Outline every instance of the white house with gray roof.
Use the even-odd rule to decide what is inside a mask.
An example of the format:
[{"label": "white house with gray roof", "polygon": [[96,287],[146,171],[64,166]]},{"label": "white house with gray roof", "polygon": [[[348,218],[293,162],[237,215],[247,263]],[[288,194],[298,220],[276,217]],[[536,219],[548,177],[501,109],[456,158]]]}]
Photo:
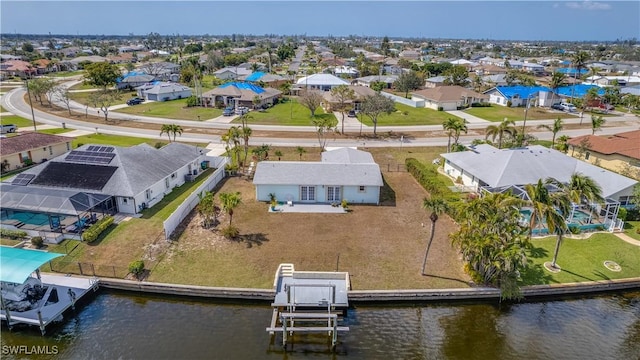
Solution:
[{"label": "white house with gray roof", "polygon": [[318,162],[286,161],[262,161],[257,164],[253,182],[256,187],[256,199],[261,202],[270,200],[269,194],[274,194],[278,201],[290,201],[296,203],[335,203],[345,199],[350,203],[357,204],[379,204],[380,192],[383,182],[379,166],[374,161],[370,153],[350,148],[343,148],[322,153],[322,160]]},{"label": "white house with gray roof", "polygon": [[176,83],[169,83],[161,82],[156,84],[143,85],[137,88],[138,96],[145,98],[146,100],[165,101],[187,98],[192,95],[192,91],[189,87]]},{"label": "white house with gray roof", "polygon": [[488,144],[482,144],[472,147],[469,151],[440,154],[445,159],[444,172],[454,179],[460,179],[465,186],[498,190],[510,187],[536,183],[540,179],[553,178],[566,184],[574,173],[581,173],[590,177],[600,185],[602,190],[602,196],[616,201],[620,201],[632,196],[633,188],[637,181],[566,155],[558,151],[538,145],[520,148],[508,149],[498,149]]}]

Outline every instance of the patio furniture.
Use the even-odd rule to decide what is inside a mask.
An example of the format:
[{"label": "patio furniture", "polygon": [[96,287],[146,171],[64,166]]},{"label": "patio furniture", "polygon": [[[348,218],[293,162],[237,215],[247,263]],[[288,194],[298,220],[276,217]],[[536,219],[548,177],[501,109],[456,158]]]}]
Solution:
[{"label": "patio furniture", "polygon": [[288,202],[287,200],[287,205],[291,207],[293,206],[293,202],[289,200]]}]

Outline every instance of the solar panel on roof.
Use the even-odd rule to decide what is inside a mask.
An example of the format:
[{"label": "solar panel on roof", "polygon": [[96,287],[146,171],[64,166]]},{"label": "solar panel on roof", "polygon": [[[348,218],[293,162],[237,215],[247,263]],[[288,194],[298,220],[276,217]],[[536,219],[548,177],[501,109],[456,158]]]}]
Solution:
[{"label": "solar panel on roof", "polygon": [[97,150],[101,147],[97,146],[89,146],[87,149],[87,151],[99,151]]},{"label": "solar panel on roof", "polygon": [[[115,157],[115,153],[109,152],[85,151],[75,150],[70,152],[65,159],[68,161],[89,164],[108,164]],[[101,148],[100,146],[96,148]]]},{"label": "solar panel on roof", "polygon": [[35,175],[31,174],[19,174],[13,179],[12,184],[13,185],[26,186],[34,177],[35,179]]}]

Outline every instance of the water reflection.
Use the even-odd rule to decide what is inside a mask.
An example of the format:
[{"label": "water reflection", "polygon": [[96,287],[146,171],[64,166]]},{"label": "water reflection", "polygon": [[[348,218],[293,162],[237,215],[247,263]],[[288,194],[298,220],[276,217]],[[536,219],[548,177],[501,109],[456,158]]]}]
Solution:
[{"label": "water reflection", "polygon": [[332,359],[531,359],[640,359],[640,292],[593,298],[496,306],[489,304],[459,305],[381,306],[359,306],[348,311],[345,323],[352,331],[340,335],[336,352],[331,352],[328,339],[324,334],[295,335],[286,352],[282,350],[280,334],[273,340],[265,331],[271,316],[271,308],[262,304],[239,305],[104,292],[63,323],[48,329],[48,335],[42,338],[36,328],[17,328],[11,332],[2,330],[3,359],[50,359],[50,356],[7,355],[5,346],[17,345],[38,346],[57,346],[60,359],[115,359],[173,359],[178,358],[201,359],[294,359],[309,358]]}]

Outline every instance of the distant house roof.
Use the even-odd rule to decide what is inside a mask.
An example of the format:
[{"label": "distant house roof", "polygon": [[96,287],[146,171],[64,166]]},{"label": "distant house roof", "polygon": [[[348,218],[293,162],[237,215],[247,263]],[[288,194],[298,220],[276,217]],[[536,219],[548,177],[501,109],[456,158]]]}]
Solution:
[{"label": "distant house roof", "polygon": [[144,72],[133,72],[133,71],[124,75],[116,80],[117,83],[131,83],[150,82],[154,80],[156,78],[152,75],[149,75]]},{"label": "distant house roof", "polygon": [[438,102],[449,101],[459,101],[463,97],[483,99],[488,99],[488,95],[481,94],[471,90],[456,85],[454,86],[441,86],[434,88],[421,90],[412,92],[411,94],[418,97]]},{"label": "distant house roof", "polygon": [[560,73],[573,76],[574,75],[581,74],[585,74],[589,72],[589,70],[585,69],[580,69],[580,70],[579,74],[576,68],[559,68],[554,71]]},{"label": "distant house roof", "polygon": [[175,92],[190,91],[192,90],[188,87],[180,84],[174,83],[161,82],[149,88],[144,88],[144,92],[148,94],[166,94]]},{"label": "distant house roof", "polygon": [[560,87],[556,89],[556,93],[563,96],[570,97],[570,96],[577,97],[584,97],[591,88],[596,88],[600,96],[605,95],[605,89],[596,85],[584,84],[576,84],[578,85],[573,85]]},{"label": "distant house roof", "polygon": [[55,135],[33,132],[28,132],[16,136],[0,139],[0,155],[5,156],[12,154],[23,152],[36,148],[40,148],[51,145],[68,142],[72,140],[72,138]]},{"label": "distant house roof", "polygon": [[256,95],[262,99],[273,98],[271,97],[282,95],[281,91],[269,87],[263,88],[254,84],[246,82],[229,82],[202,94],[203,97],[226,96],[238,98],[244,101],[252,101]]},{"label": "distant house roof", "polygon": [[281,161],[263,161],[258,163],[253,181],[257,185],[332,185],[355,186],[382,186],[383,182],[379,166],[374,162],[372,157],[369,153],[353,149],[338,149],[323,153],[321,162]]},{"label": "distant house roof", "polygon": [[266,83],[276,81],[281,81],[286,80],[286,78],[282,76],[276,74],[272,74],[261,72],[255,72],[247,76],[241,76],[240,79],[245,81],[252,82],[256,82],[260,81]]},{"label": "distant house roof", "polygon": [[99,56],[95,55],[91,55],[93,56],[80,56],[73,59],[69,60],[69,62],[74,64],[78,64],[82,62],[89,62],[93,63],[100,62],[104,62],[108,60],[104,57]]},{"label": "distant house roof", "polygon": [[248,69],[241,67],[226,67],[216,71],[212,74],[217,75],[219,75],[228,72],[232,73],[238,76],[245,75],[249,75],[253,72],[249,69]]},{"label": "distant house roof", "polygon": [[[349,88],[354,91],[355,98],[354,100],[360,100],[367,96],[371,96],[376,94],[376,91],[375,91],[369,87],[364,86],[360,86],[348,85],[348,89]],[[323,92],[323,98],[330,102],[338,102],[339,100],[335,98],[335,96],[330,92]],[[346,103],[350,103],[354,101],[352,100],[347,100]]]},{"label": "distant house roof", "polygon": [[630,94],[638,96],[640,96],[640,85],[635,85],[637,86],[630,86],[620,89],[620,93],[623,94]]},{"label": "distant house roof", "polygon": [[578,172],[590,177],[601,186],[603,196],[608,197],[635,185],[637,181],[579,160],[552,149],[537,145],[522,148],[506,149],[498,149],[488,144],[483,144],[473,147],[470,151],[441,154],[447,160],[493,188],[503,187],[513,185],[535,184],[539,179],[554,178],[561,182],[568,182],[573,174]]},{"label": "distant house roof", "polygon": [[[545,92],[550,92],[549,88],[541,86],[529,86],[518,85],[514,86],[498,86],[494,89],[502,94],[505,98],[510,99],[515,97],[525,99],[533,97],[537,95],[540,91]],[[485,94],[491,91],[493,91],[489,89]]]},{"label": "distant house roof", "polygon": [[608,155],[615,154],[619,154],[633,159],[640,160],[640,130],[633,131],[604,136],[589,135],[579,136],[571,139],[567,142],[574,146],[580,146],[585,139],[587,140],[587,148],[592,151]]},{"label": "distant house roof", "polygon": [[296,82],[298,85],[321,86],[329,86],[348,85],[349,83],[342,79],[331,74],[314,74],[307,76],[303,77]]},{"label": "distant house roof", "polygon": [[426,82],[433,83],[442,83],[449,78],[446,76],[434,76],[436,77],[431,77],[426,79]]},{"label": "distant house roof", "polygon": [[393,83],[398,79],[398,75],[369,75],[371,76],[360,77],[355,80],[365,83],[380,82],[382,82],[391,84]]}]

